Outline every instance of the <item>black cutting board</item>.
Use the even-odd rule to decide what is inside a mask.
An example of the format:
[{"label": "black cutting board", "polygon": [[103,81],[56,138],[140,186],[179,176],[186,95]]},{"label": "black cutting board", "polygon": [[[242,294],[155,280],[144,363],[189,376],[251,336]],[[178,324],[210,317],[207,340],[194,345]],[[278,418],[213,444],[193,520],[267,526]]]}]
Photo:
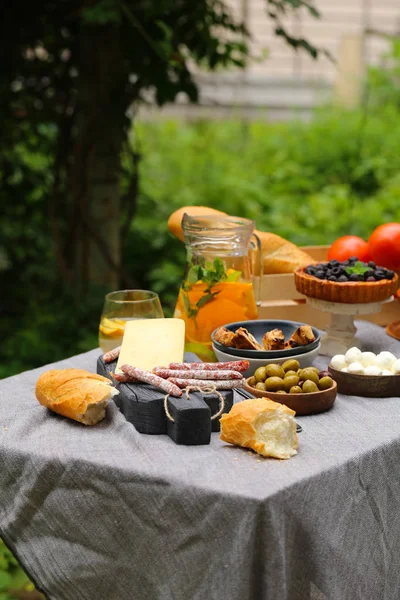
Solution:
[{"label": "black cutting board", "polygon": [[[211,420],[212,415],[218,412],[220,404],[218,396],[214,394],[204,396],[199,392],[191,392],[189,401],[184,393],[181,398],[169,397],[168,402],[169,413],[174,420],[173,422],[167,417],[164,405],[165,393],[146,383],[118,383],[111,377],[110,373],[115,371],[117,361],[105,364],[101,355],[97,362],[97,373],[111,379],[119,391],[119,395],[115,396],[113,400],[127,420],[134,425],[138,432],[146,434],[168,434],[177,444],[190,445],[201,445],[210,443],[211,433],[220,431],[219,418]],[[234,395],[233,390],[220,390],[224,400],[224,408],[223,413],[229,412],[232,407]],[[198,357],[191,353],[185,353],[185,362],[199,362]]]}]

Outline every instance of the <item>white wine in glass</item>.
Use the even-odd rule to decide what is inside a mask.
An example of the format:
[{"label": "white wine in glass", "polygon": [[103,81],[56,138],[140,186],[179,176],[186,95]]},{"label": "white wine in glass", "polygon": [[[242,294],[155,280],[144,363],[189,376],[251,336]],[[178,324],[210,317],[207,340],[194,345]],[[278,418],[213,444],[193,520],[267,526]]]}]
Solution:
[{"label": "white wine in glass", "polygon": [[105,296],[105,300],[99,327],[99,345],[104,353],[109,351],[121,345],[125,329],[125,325],[128,320],[138,319],[163,318],[164,316],[160,301],[158,295],[152,291],[144,290],[122,290],[109,293]]}]

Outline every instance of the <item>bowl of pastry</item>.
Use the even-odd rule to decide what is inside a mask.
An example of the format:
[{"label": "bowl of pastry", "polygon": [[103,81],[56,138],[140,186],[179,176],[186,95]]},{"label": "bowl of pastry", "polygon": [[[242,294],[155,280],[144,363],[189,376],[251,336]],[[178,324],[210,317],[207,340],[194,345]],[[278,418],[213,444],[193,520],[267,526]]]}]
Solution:
[{"label": "bowl of pastry", "polygon": [[319,346],[320,340],[320,333],[317,329],[304,323],[286,320],[248,320],[250,321],[234,322],[218,328],[212,334],[212,339],[214,350],[243,358],[260,360],[261,359],[283,358],[310,352]]},{"label": "bowl of pastry", "polygon": [[316,367],[306,366],[302,368],[298,360],[292,358],[281,364],[270,363],[256,370],[253,376],[246,379],[245,389],[257,398],[266,397],[289,407],[299,415],[315,414],[329,410],[335,401],[337,394],[337,384],[328,371],[319,371]]},{"label": "bowl of pastry", "polygon": [[[320,334],[318,330],[305,324],[292,321],[272,320],[259,320],[234,323],[219,328],[213,332],[212,336],[214,352],[220,362],[228,362],[240,359],[246,359],[249,363],[249,367],[244,375],[249,378],[257,369],[271,363],[281,364],[289,358],[296,359],[302,367],[310,365],[319,353],[320,345]],[[268,351],[265,346],[270,347]]]}]

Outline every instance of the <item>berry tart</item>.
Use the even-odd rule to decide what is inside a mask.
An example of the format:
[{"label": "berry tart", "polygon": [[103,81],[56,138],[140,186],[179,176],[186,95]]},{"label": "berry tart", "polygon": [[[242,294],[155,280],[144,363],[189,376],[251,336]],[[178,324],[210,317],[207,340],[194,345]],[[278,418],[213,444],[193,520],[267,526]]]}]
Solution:
[{"label": "berry tart", "polygon": [[297,269],[294,274],[296,290],[309,297],[332,302],[354,304],[379,302],[387,299],[394,294],[398,286],[398,275],[392,271],[378,266],[372,261],[367,263],[360,261],[354,256],[343,262],[335,260],[325,263],[312,264],[304,268]]}]

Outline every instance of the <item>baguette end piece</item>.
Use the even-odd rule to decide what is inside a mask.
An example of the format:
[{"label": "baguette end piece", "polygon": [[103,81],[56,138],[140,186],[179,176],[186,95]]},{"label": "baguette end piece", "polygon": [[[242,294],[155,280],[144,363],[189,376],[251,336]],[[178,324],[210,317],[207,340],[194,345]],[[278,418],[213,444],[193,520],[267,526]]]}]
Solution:
[{"label": "baguette end piece", "polygon": [[112,385],[110,380],[102,376],[79,369],[64,369],[60,370],[51,370],[44,373],[38,379],[35,391],[37,399],[41,405],[61,415],[87,425],[95,425],[105,417],[105,410],[111,398],[119,393]]},{"label": "baguette end piece", "polygon": [[284,405],[265,398],[245,400],[234,405],[230,413],[221,416],[221,440],[236,445],[252,449],[262,456],[283,459],[287,459],[297,454],[298,442],[294,417],[295,412]]}]

